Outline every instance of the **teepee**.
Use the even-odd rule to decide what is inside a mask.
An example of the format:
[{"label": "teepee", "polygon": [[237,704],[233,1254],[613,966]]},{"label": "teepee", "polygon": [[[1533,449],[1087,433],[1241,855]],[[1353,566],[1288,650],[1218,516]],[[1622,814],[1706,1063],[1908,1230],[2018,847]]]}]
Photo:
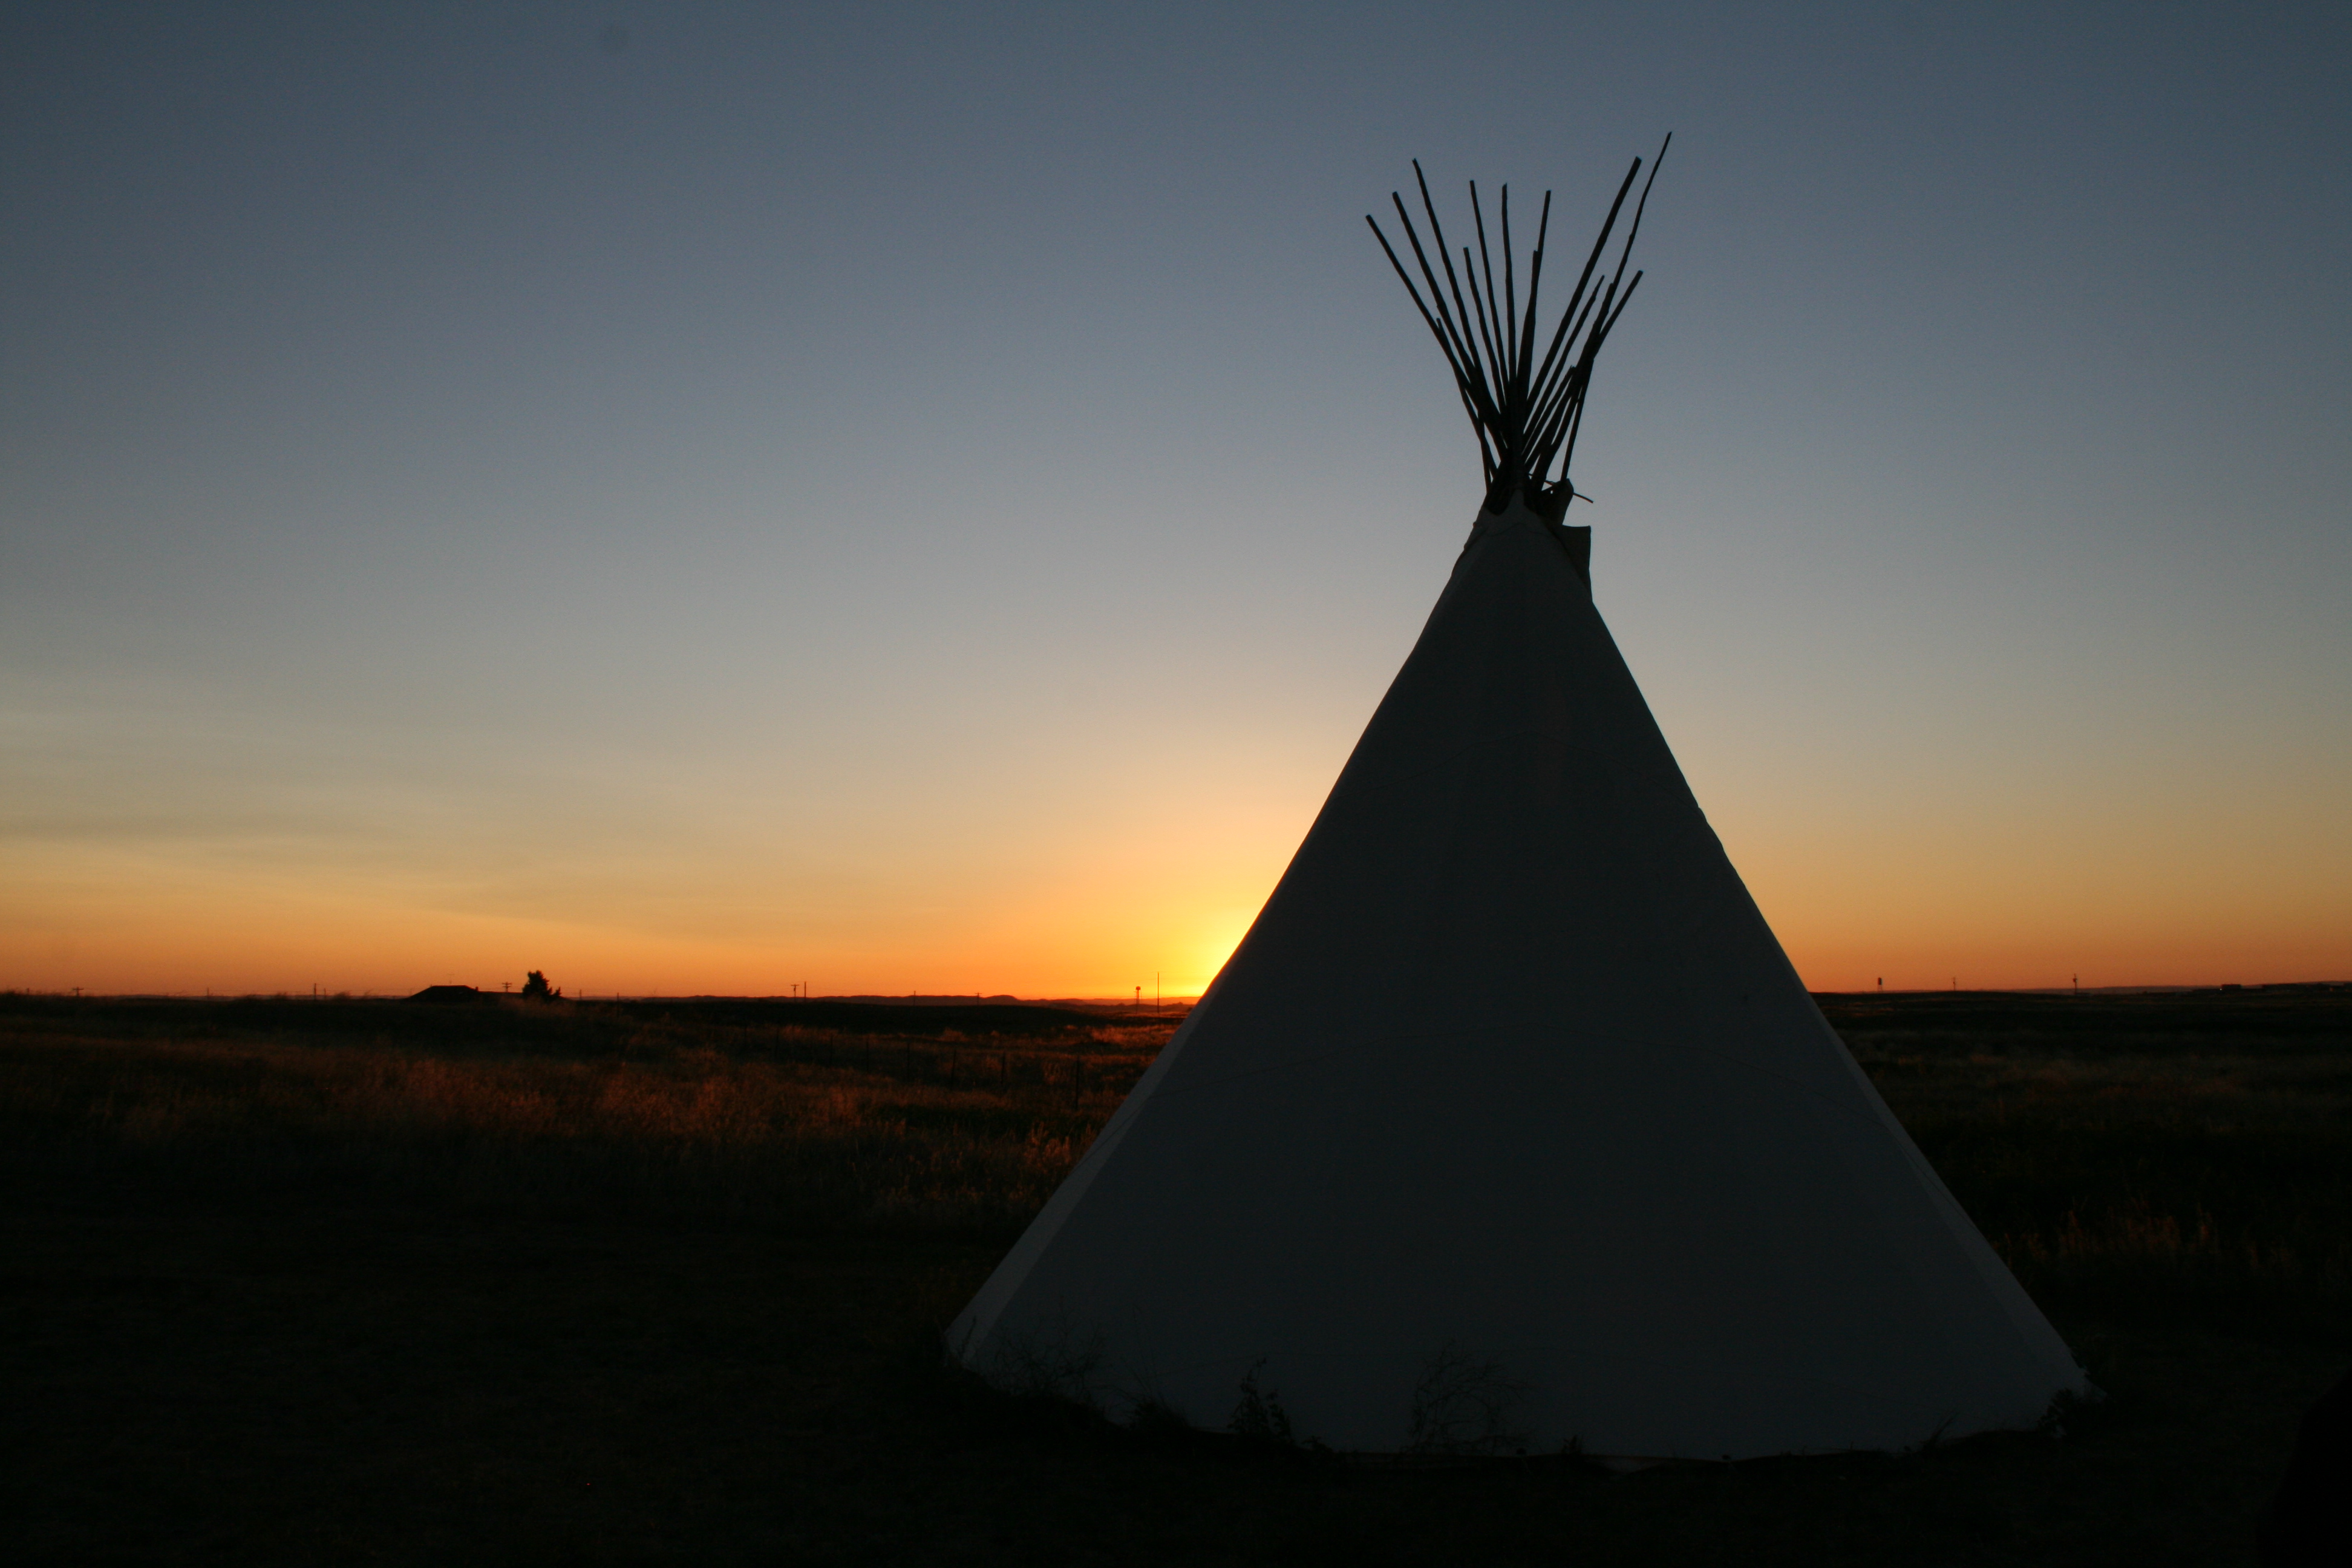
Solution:
[{"label": "teepee", "polygon": [[1381,238],[1447,358],[1484,457],[1486,499],[1437,605],[1280,882],[1220,975],[1033,1225],[948,1332],[950,1353],[1000,1386],[1066,1394],[1117,1415],[1153,1406],[1205,1427],[1282,1431],[1347,1452],[1581,1452],[1629,1459],[1906,1447],[1988,1428],[2029,1426],[2084,1379],[2066,1348],[1940,1183],[1820,1014],[1710,829],[1591,598],[1588,529],[1564,527],[1569,464],[1594,359],[1640,279],[1624,276],[1647,184],[1613,275],[1593,276],[1641,163],[1636,160],[1541,358],[1535,322],[1549,196],[1519,300],[1503,195],[1499,291],[1474,184],[1479,254],[1456,271],[1423,182],[1434,268],[1400,197],[1395,205],[1429,298]]}]

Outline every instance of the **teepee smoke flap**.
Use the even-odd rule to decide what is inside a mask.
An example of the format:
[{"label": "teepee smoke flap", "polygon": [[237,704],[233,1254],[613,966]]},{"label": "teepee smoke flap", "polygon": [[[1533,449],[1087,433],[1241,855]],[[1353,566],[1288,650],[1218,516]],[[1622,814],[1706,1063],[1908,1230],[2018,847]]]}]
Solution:
[{"label": "teepee smoke flap", "polygon": [[1479,257],[1475,266],[1465,246],[1458,276],[1421,165],[1413,163],[1423,211],[1446,282],[1443,289],[1401,193],[1391,193],[1397,216],[1430,294],[1426,300],[1375,218],[1365,218],[1447,360],[1479,443],[1489,510],[1500,510],[1509,493],[1519,492],[1531,509],[1559,519],[1575,492],[1568,475],[1594,363],[1643,275],[1627,270],[1650,189],[1672,136],[1667,136],[1638,200],[1613,273],[1593,279],[1643,161],[1635,157],[1616,195],[1539,364],[1535,362],[1540,287],[1552,195],[1547,190],[1528,264],[1524,313],[1517,301],[1507,184],[1499,189],[1499,226],[1504,273],[1498,293],[1482,205],[1475,181],[1468,187]]}]

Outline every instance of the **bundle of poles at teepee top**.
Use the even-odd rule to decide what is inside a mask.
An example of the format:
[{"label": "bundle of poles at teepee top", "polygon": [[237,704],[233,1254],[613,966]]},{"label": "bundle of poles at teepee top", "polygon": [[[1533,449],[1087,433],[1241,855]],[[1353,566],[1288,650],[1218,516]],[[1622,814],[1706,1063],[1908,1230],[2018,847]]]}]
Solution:
[{"label": "bundle of poles at teepee top", "polygon": [[1528,268],[1524,311],[1518,304],[1509,225],[1507,184],[1500,192],[1501,247],[1505,264],[1498,291],[1475,183],[1469,185],[1479,253],[1475,266],[1469,247],[1464,247],[1459,278],[1417,159],[1412,165],[1446,285],[1442,289],[1400,194],[1391,193],[1399,218],[1430,292],[1427,302],[1376,220],[1366,218],[1444,353],[1480,444],[1488,510],[1500,511],[1516,490],[1536,510],[1558,521],[1575,494],[1569,473],[1594,361],[1643,277],[1625,271],[1657,164],[1644,184],[1614,272],[1595,282],[1593,275],[1643,163],[1637,156],[1625,177],[1540,363],[1535,362],[1538,303],[1551,195],[1548,190]]}]

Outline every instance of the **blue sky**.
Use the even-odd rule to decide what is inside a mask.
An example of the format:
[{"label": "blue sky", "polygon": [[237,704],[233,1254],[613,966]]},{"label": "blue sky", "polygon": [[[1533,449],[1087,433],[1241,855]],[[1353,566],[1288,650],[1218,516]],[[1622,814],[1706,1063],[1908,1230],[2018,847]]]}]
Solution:
[{"label": "blue sky", "polygon": [[0,984],[387,990],[544,970],[585,989],[1097,992],[1205,980],[1273,882],[1427,612],[1477,500],[1475,450],[1433,349],[1361,223],[1422,162],[1454,213],[1465,178],[1554,201],[1570,248],[1595,225],[1628,161],[1675,135],[1642,235],[1643,291],[1602,360],[1578,461],[1601,605],[1735,861],[1814,984],[2126,983],[2352,974],[2352,467],[2346,276],[2352,276],[2352,18],[2338,6],[457,7],[10,8],[0,110]]}]

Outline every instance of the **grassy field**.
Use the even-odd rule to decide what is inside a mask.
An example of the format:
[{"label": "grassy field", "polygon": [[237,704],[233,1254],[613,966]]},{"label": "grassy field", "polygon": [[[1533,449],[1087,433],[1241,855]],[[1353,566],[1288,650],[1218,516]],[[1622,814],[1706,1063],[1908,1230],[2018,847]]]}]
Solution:
[{"label": "grassy field", "polygon": [[1830,1016],[1948,1181],[2111,1394],[2054,1433],[1985,1436],[1916,1454],[1664,1468],[1613,1480],[1561,1460],[1419,1471],[1355,1466],[1232,1438],[1105,1429],[1073,1413],[981,1392],[939,1368],[935,1338],[1164,1041],[1173,1021],[1104,1012],[709,1002],[436,1006],[363,1001],[171,1002],[0,995],[0,1541],[13,1561],[740,1561],[1008,1563],[2251,1563],[2252,1520],[2282,1467],[2299,1409],[2352,1363],[2352,991],[2079,997],[1970,995],[1827,999]]}]

